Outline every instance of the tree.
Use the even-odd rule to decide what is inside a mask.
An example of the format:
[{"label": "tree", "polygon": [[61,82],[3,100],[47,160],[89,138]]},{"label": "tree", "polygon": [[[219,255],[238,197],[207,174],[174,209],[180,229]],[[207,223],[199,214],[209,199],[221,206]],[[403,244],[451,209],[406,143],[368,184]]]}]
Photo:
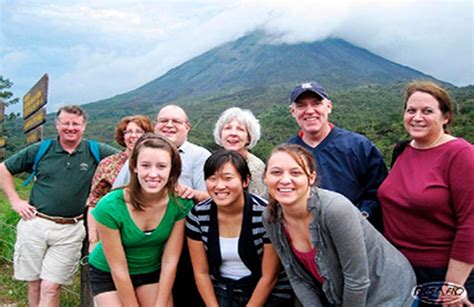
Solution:
[{"label": "tree", "polygon": [[7,107],[14,104],[19,102],[19,98],[16,98],[12,99],[13,94],[9,89],[13,86],[13,82],[11,82],[8,78],[4,78],[1,74],[0,76],[0,98],[2,98],[3,99],[5,103],[5,107]]}]

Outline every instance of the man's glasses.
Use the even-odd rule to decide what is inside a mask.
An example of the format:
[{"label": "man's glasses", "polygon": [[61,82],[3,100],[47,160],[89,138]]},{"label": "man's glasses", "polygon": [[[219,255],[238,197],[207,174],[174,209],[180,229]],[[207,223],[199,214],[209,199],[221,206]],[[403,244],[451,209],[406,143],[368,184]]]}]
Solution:
[{"label": "man's glasses", "polygon": [[176,126],[180,126],[184,124],[186,122],[180,119],[171,119],[161,118],[157,120],[158,125],[162,126],[167,125],[171,120],[172,125]]},{"label": "man's glasses", "polygon": [[83,123],[73,122],[65,122],[57,121],[57,124],[58,122],[60,126],[64,127],[68,127],[72,126],[74,128],[78,128],[83,126],[84,125]]}]

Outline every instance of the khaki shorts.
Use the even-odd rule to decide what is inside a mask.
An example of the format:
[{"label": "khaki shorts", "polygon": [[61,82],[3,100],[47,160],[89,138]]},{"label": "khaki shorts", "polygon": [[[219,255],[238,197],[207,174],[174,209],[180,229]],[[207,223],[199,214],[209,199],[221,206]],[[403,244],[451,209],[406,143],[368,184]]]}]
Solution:
[{"label": "khaki shorts", "polygon": [[67,285],[72,284],[72,278],[80,259],[82,244],[86,234],[82,220],[75,224],[60,224],[37,217],[27,221],[21,219],[17,226],[17,238],[14,251],[14,279],[27,281],[46,280],[59,284],[63,284]]}]

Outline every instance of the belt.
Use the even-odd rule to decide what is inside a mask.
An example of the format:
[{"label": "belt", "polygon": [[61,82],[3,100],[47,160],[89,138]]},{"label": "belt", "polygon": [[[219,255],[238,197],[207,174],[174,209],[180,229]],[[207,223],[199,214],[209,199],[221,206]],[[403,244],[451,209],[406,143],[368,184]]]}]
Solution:
[{"label": "belt", "polygon": [[47,220],[52,221],[58,224],[76,224],[83,219],[83,214],[80,215],[76,217],[70,217],[72,218],[66,217],[55,217],[51,216],[38,212],[36,212],[36,216]]}]

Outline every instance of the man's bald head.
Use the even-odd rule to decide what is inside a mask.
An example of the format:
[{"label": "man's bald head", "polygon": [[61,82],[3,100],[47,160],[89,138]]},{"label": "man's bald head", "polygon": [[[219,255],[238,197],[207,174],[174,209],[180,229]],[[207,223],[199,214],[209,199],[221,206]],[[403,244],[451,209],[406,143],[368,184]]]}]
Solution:
[{"label": "man's bald head", "polygon": [[178,147],[180,147],[186,140],[189,132],[191,128],[186,112],[180,107],[176,105],[168,105],[162,108],[161,108],[157,115],[157,122],[155,126],[155,133],[162,135],[166,137]]}]

